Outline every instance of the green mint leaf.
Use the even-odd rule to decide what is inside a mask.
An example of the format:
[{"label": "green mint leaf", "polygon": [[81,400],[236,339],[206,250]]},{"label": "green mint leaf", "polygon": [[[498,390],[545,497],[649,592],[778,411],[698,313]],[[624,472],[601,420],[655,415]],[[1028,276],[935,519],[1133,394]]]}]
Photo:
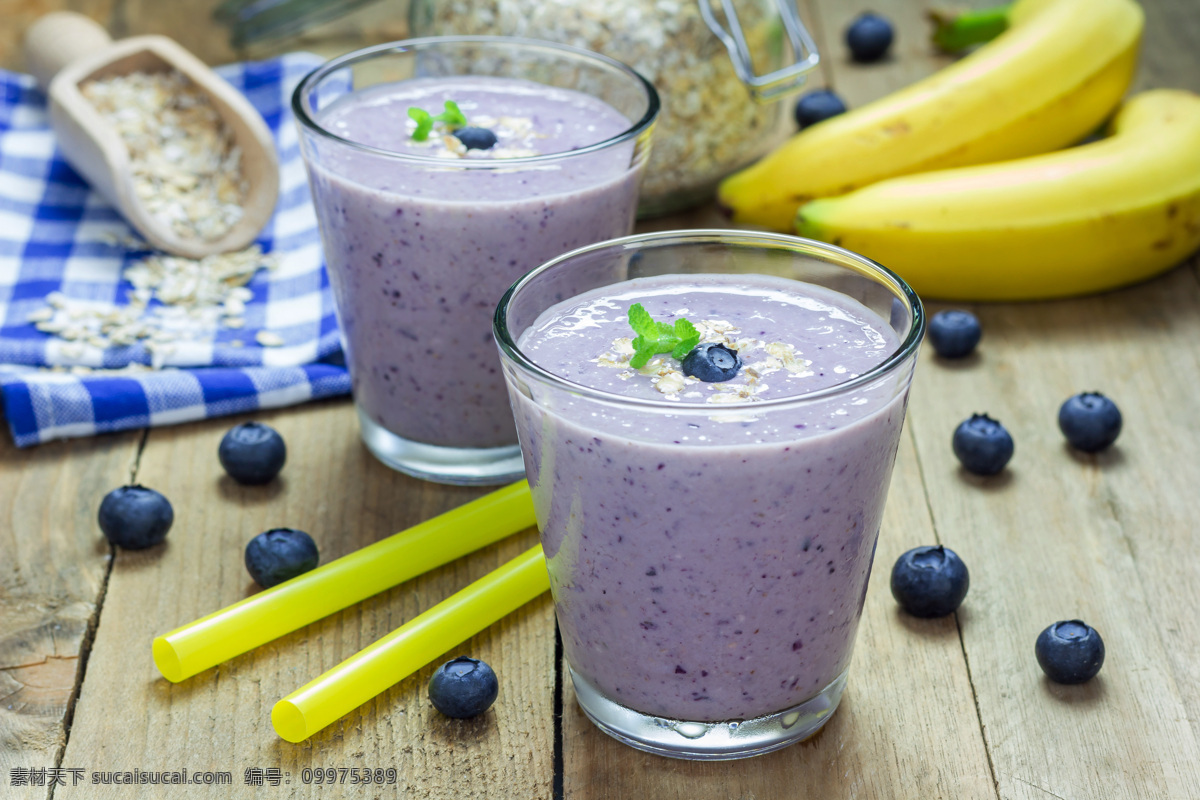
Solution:
[{"label": "green mint leaf", "polygon": [[430,114],[422,109],[415,107],[408,108],[408,116],[418,124],[412,134],[412,139],[416,141],[425,141],[433,127],[434,119]]},{"label": "green mint leaf", "polygon": [[700,333],[690,321],[680,318],[675,321],[674,328],[674,335],[679,339],[672,352],[673,358],[682,361],[700,341]]},{"label": "green mint leaf", "polygon": [[631,343],[635,352],[629,363],[634,369],[639,369],[646,365],[653,356],[664,351],[661,347],[662,343],[656,336],[639,335]]},{"label": "green mint leaf", "polygon": [[698,343],[699,332],[691,322],[683,317],[675,321],[673,329],[674,335],[683,340],[696,335]]},{"label": "green mint leaf", "polygon": [[679,361],[683,361],[691,351],[695,349],[697,344],[700,344],[700,332],[697,331],[687,338],[683,339],[679,339],[679,343],[671,352],[671,358]]},{"label": "green mint leaf", "polygon": [[444,112],[432,118],[444,122],[448,128],[452,130],[467,125],[467,120],[465,116],[454,101],[447,100],[444,104]]},{"label": "green mint leaf", "polygon": [[641,304],[635,304],[630,307],[628,314],[629,324],[638,335],[632,342],[635,353],[630,360],[630,366],[637,370],[644,367],[655,354],[670,353],[676,360],[681,360],[699,343],[700,333],[690,321],[682,318],[675,320],[674,325],[654,320]]},{"label": "green mint leaf", "polygon": [[628,311],[628,318],[631,328],[641,337],[646,336],[657,337],[657,326],[650,315],[641,304],[633,304]]}]

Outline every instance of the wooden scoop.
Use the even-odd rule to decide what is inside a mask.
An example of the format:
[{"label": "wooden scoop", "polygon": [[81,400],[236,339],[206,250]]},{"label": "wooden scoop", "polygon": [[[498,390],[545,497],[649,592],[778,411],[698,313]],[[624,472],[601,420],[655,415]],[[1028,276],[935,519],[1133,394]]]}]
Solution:
[{"label": "wooden scoop", "polygon": [[[70,12],[56,12],[41,17],[25,34],[26,65],[48,97],[50,118],[65,158],[155,248],[192,258],[241,249],[252,242],[272,215],[278,195],[279,168],[271,134],[260,115],[239,92],[177,43],[163,36],[140,36],[114,42],[100,25],[85,16]],[[136,196],[128,148],[117,132],[81,93],[79,87],[87,81],[141,72],[154,72],[178,70],[205,94],[228,126],[241,153],[241,172],[248,188],[242,200],[245,215],[217,240],[180,236],[164,221],[150,214]]]}]

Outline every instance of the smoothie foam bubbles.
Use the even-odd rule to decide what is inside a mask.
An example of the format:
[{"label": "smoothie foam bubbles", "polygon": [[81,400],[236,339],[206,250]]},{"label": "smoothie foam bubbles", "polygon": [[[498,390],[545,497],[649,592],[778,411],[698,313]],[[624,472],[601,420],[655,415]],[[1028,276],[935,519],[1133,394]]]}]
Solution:
[{"label": "smoothie foam bubbles", "polygon": [[[923,322],[918,301],[896,277],[852,254],[790,237],[709,231],[655,234],[577,251],[529,276],[509,293],[497,316],[506,372],[546,554],[567,659],[582,708],[606,731],[642,749],[687,758],[732,758],[775,749],[819,730],[836,706],[845,682],[904,414],[916,348]],[[638,370],[629,365],[627,309],[636,302],[667,325],[683,316],[695,324],[705,342],[720,342],[738,351],[743,367],[732,380],[710,384],[680,373],[678,360],[661,354]],[[559,282],[572,271],[584,282],[572,296],[552,298],[555,271]],[[625,274],[605,278],[605,262]]]}]

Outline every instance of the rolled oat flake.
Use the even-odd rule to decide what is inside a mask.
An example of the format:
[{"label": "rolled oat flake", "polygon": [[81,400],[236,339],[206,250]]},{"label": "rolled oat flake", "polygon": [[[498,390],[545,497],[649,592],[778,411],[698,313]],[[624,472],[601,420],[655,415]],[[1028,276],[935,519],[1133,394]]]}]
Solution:
[{"label": "rolled oat flake", "polygon": [[241,152],[231,131],[205,93],[177,70],[147,73],[141,72],[88,81],[79,86],[82,94],[114,128],[128,148],[135,194],[148,213],[169,226],[179,238],[212,241],[222,238],[243,216],[248,185],[241,171]]}]

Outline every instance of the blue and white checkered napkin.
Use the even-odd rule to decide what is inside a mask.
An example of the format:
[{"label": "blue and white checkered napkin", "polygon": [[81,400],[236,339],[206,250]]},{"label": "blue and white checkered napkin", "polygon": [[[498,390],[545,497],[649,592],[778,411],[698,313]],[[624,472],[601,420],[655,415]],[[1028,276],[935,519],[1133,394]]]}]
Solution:
[{"label": "blue and white checkered napkin", "polygon": [[[0,394],[16,445],[21,447],[57,439],[139,427],[172,424],[349,393],[351,384],[341,358],[339,337],[315,219],[289,102],[294,85],[322,60],[310,54],[293,54],[275,60],[226,66],[216,71],[250,99],[274,134],[280,162],[281,192],[275,215],[256,241],[279,260],[276,270],[259,272],[247,286],[254,294],[246,304],[244,329],[220,329],[208,340],[181,347],[165,358],[163,370],[108,375],[98,372],[75,374],[60,368],[120,369],[134,363],[151,364],[150,353],[141,344],[103,349],[56,340],[27,321],[30,314],[46,306],[45,297],[56,290],[68,298],[124,304],[131,285],[121,280],[122,269],[150,254],[128,249],[132,228],[70,169],[56,148],[42,96],[29,76],[0,71]],[[259,331],[270,331],[285,340],[282,347],[261,347],[254,338]]]}]

